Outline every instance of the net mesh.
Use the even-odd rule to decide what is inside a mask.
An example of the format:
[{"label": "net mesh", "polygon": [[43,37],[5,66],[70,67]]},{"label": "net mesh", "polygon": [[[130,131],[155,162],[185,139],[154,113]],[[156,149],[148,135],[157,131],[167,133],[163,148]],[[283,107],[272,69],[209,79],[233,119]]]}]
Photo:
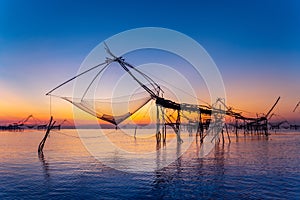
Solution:
[{"label": "net mesh", "polygon": [[138,93],[128,96],[117,97],[109,99],[85,99],[69,97],[60,97],[63,99],[71,103],[80,109],[100,119],[113,124],[117,125],[135,113],[145,105],[152,99],[150,95],[146,92],[141,92],[143,93]]}]

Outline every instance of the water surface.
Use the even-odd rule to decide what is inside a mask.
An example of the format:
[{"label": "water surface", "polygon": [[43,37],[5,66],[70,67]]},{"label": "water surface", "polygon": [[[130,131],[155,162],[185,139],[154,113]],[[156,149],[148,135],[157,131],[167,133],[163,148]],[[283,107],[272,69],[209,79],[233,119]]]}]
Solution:
[{"label": "water surface", "polygon": [[234,199],[299,199],[300,193],[300,133],[288,132],[272,134],[268,139],[261,136],[241,136],[236,139],[233,135],[231,143],[217,145],[206,158],[198,158],[199,145],[195,143],[180,158],[161,170],[136,174],[119,171],[106,166],[91,156],[77,137],[75,130],[64,130],[59,132],[52,132],[46,143],[43,156],[37,156],[37,146],[43,136],[42,132],[33,131],[17,132],[0,132],[0,199],[111,199]]}]

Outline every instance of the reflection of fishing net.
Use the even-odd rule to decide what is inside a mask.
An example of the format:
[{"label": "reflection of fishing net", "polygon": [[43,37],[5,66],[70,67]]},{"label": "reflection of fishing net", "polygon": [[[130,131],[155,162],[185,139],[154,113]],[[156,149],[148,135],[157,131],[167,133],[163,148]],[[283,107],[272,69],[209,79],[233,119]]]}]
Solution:
[{"label": "reflection of fishing net", "polygon": [[115,125],[117,125],[135,113],[146,104],[151,100],[151,96],[146,92],[137,93],[130,96],[126,96],[118,97],[110,99],[86,99],[66,97],[60,97],[63,99],[71,103],[80,109],[102,120],[106,121]]}]

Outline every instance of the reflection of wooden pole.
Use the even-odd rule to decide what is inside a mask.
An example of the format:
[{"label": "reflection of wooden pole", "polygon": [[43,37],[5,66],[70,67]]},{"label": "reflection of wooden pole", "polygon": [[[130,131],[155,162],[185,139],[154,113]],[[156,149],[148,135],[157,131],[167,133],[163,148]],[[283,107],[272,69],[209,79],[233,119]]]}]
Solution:
[{"label": "reflection of wooden pole", "polygon": [[200,108],[199,111],[199,120],[197,130],[196,137],[196,141],[197,139],[198,134],[200,137],[200,142],[203,143],[204,135],[204,130],[202,122],[202,118]]},{"label": "reflection of wooden pole", "polygon": [[43,168],[46,178],[50,177],[48,166],[48,164],[45,159],[44,156],[43,152],[42,151],[38,153],[39,159],[41,162],[43,166]]},{"label": "reflection of wooden pole", "polygon": [[166,142],[166,137],[167,127],[165,123],[164,126],[164,130],[163,135],[164,133],[164,139],[163,143],[165,146]]},{"label": "reflection of wooden pole", "polygon": [[229,142],[230,144],[231,142],[231,141],[228,130],[227,124],[225,122],[225,126],[228,138]]},{"label": "reflection of wooden pole", "polygon": [[53,121],[53,117],[51,115],[50,121],[47,128],[46,133],[44,137],[41,141],[38,147],[38,152],[39,154],[43,152],[44,145],[49,134],[55,123],[55,122],[56,121],[52,122]]},{"label": "reflection of wooden pole", "polygon": [[183,143],[181,142],[183,142],[180,136],[180,125],[181,121],[180,116],[180,110],[177,110],[177,116],[176,123],[177,137],[177,142]]},{"label": "reflection of wooden pole", "polygon": [[265,137],[266,136],[270,135],[268,133],[268,120],[266,117],[264,127],[265,131],[264,129],[265,133]]},{"label": "reflection of wooden pole", "polygon": [[199,118],[200,124],[200,135],[201,139],[200,142],[203,143],[204,137],[204,129],[202,121],[202,115],[200,111],[199,115],[200,114]]},{"label": "reflection of wooden pole", "polygon": [[224,134],[223,127],[221,131],[222,136],[222,140],[223,144],[225,143]]},{"label": "reflection of wooden pole", "polygon": [[135,140],[136,138],[137,127],[137,125],[135,128],[134,135]]}]

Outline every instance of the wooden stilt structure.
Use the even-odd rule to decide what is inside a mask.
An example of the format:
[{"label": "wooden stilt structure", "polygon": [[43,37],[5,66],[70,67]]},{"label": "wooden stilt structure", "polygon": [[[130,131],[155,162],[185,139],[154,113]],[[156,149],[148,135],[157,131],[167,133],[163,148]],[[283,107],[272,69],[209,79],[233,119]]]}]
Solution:
[{"label": "wooden stilt structure", "polygon": [[[159,145],[161,141],[166,142],[166,125],[172,126],[177,136],[177,142],[184,142],[181,138],[181,116],[184,117],[183,111],[196,113],[199,112],[199,119],[196,137],[200,136],[201,144],[206,135],[215,133],[214,139],[220,139],[219,133],[222,133],[222,140],[225,141],[224,137],[223,120],[225,115],[235,118],[235,130],[236,138],[238,138],[238,129],[244,126],[244,134],[246,125],[243,126],[238,126],[238,120],[250,121],[247,125],[248,126],[257,133],[260,131],[268,135],[267,121],[269,115],[279,101],[280,97],[277,100],[273,106],[265,116],[255,118],[243,116],[241,113],[233,111],[233,109],[226,106],[224,98],[217,98],[215,105],[203,105],[184,103],[178,103],[163,97],[164,92],[159,85],[150,77],[132,65],[126,62],[124,58],[115,56],[109,49],[105,43],[105,49],[110,56],[106,61],[91,68],[79,74],[57,86],[46,94],[51,96],[51,93],[62,86],[84,74],[99,67],[102,67],[87,87],[81,99],[83,100],[92,84],[105,69],[109,67],[111,63],[115,63],[119,64],[121,68],[125,70],[126,73],[150,95],[149,100],[155,100],[157,113],[156,132],[156,140]],[[96,114],[98,112],[90,112],[95,110],[94,106],[88,108],[80,102],[76,102],[66,97],[61,97],[65,100],[75,105],[84,111],[91,114],[100,119],[116,125],[116,126],[124,120],[136,112],[129,112],[129,116],[126,112],[123,119],[117,120],[116,121],[113,115],[102,115],[100,116]],[[38,150],[40,153],[43,149],[46,139],[54,125],[52,116],[45,135],[39,146]],[[209,116],[215,126],[208,129],[209,123],[205,123],[206,131],[204,135],[204,131],[201,114]],[[173,115],[167,116],[163,110],[164,109],[170,109],[177,112],[177,118],[172,120],[169,118]],[[229,139],[227,127],[225,124],[226,131]],[[160,116],[164,116],[161,123]],[[144,79],[139,79],[140,75]],[[160,114],[159,108],[161,108],[161,112]],[[160,128],[162,124],[162,131]],[[144,103],[140,108],[145,105]]]}]

